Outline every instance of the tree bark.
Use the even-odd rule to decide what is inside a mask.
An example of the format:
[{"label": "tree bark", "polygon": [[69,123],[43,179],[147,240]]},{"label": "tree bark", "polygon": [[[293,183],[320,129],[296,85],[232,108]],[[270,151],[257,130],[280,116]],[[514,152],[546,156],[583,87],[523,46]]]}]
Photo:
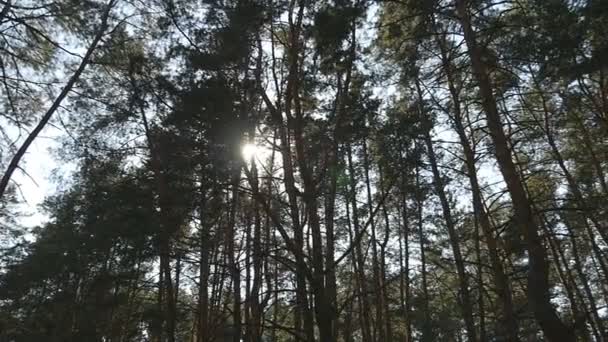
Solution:
[{"label": "tree bark", "polygon": [[[61,91],[57,97],[36,126],[29,134],[25,140],[11,160],[7,169],[0,180],[0,200],[4,196],[10,180],[14,171],[20,166],[18,165],[30,146],[40,133],[45,127],[56,111],[72,89],[89,63],[91,58],[108,27],[108,21],[110,12],[118,0],[110,0],[107,5],[102,16],[100,26],[78,67]],[[2,14],[10,8],[10,2],[7,2],[3,8]]]},{"label": "tree bark", "polygon": [[471,24],[470,16],[466,0],[456,0],[456,8],[463,31],[474,75],[479,87],[482,99],[482,104],[495,149],[495,153],[498,164],[512,201],[516,220],[520,226],[527,244],[529,264],[528,279],[528,298],[532,311],[544,334],[548,340],[554,342],[561,341],[566,342],[575,340],[575,335],[573,329],[562,322],[550,301],[550,288],[547,255],[532,209],[530,201],[525,191],[512,159],[511,153],[494,96],[488,71],[482,59],[482,52],[478,45],[476,36]]},{"label": "tree bark", "polygon": [[[378,244],[376,230],[376,223],[372,215],[370,217],[372,256],[372,264],[374,291],[376,315],[375,320],[374,330],[376,338],[374,340],[386,341],[386,333],[384,327],[385,321],[384,312],[384,305],[383,294],[378,254]],[[367,205],[370,215],[373,211],[373,206],[369,171],[370,167],[369,162],[369,158],[367,148],[367,143],[364,138],[362,145],[364,176],[367,200]]]},{"label": "tree bark", "polygon": [[236,222],[236,216],[239,198],[239,193],[238,189],[240,181],[241,167],[237,167],[233,172],[231,184],[231,188],[230,209],[229,213],[226,240],[228,263],[232,280],[233,302],[232,312],[233,326],[233,342],[240,342],[242,333],[241,308],[241,271],[239,262],[236,255],[237,252],[235,247],[236,231],[237,227]]},{"label": "tree bark", "polygon": [[467,335],[469,341],[477,341],[477,337],[473,315],[473,309],[469,286],[468,276],[465,269],[465,262],[459,244],[459,238],[452,215],[450,205],[447,198],[443,182],[437,163],[433,145],[430,135],[430,131],[427,131],[424,138],[433,175],[435,191],[440,200],[442,211],[455,261],[458,276],[460,285],[459,292],[460,296],[459,301],[462,306],[461,308],[466,329]]},{"label": "tree bark", "polygon": [[433,337],[430,307],[429,304],[430,299],[428,287],[426,261],[426,256],[423,209],[424,199],[422,185],[420,179],[420,172],[418,164],[416,164],[415,171],[415,175],[416,185],[415,183],[416,193],[415,195],[416,199],[417,218],[418,228],[417,226],[419,242],[421,270],[423,301],[424,320],[423,324],[421,341],[426,342],[431,342]]},{"label": "tree bark", "polygon": [[[360,306],[361,318],[361,327],[363,342],[369,342],[373,341],[370,329],[371,328],[370,307],[368,297],[367,281],[364,270],[365,263],[361,247],[361,241],[353,241],[350,243],[354,243],[356,265],[358,269],[358,277],[357,275],[359,286],[358,291]],[[352,209],[352,224],[354,228],[354,235],[359,237],[360,231],[360,227],[356,197],[357,188],[357,184],[355,176],[355,171],[352,156],[352,148],[349,142],[346,150],[347,158],[347,162],[349,173],[349,179],[350,183],[349,196],[350,205]]]},{"label": "tree bark", "polygon": [[474,213],[477,221],[481,227],[488,249],[494,283],[501,303],[502,315],[500,333],[509,341],[518,341],[517,333],[518,329],[517,320],[513,306],[512,297],[509,280],[505,273],[504,268],[499,256],[497,244],[494,234],[494,230],[484,206],[481,193],[481,188],[478,180],[475,162],[476,158],[465,129],[459,92],[456,86],[455,79],[453,72],[454,67],[451,63],[445,43],[445,34],[441,34],[441,37],[437,37],[437,41],[440,48],[443,69],[446,75],[449,91],[453,106],[453,111],[450,116],[457,134],[460,140],[460,145],[462,146],[467,174],[471,187],[472,201]]},{"label": "tree bark", "polygon": [[201,227],[199,245],[200,250],[199,255],[199,274],[198,309],[197,340],[196,342],[209,342],[210,340],[208,324],[209,320],[209,295],[208,291],[209,275],[209,257],[210,253],[209,248],[209,241],[210,237],[209,230],[210,228],[205,219],[205,213],[207,201],[204,189],[201,189],[201,203],[199,207],[200,215],[200,223]]}]

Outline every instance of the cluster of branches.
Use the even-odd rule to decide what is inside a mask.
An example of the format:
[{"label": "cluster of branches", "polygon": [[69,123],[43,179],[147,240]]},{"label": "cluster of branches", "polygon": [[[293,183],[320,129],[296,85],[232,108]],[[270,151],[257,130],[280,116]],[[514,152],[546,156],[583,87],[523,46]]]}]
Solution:
[{"label": "cluster of branches", "polygon": [[[10,1],[0,1],[1,165],[5,171],[0,182],[1,255],[0,292],[0,341],[325,341],[608,341],[608,164],[608,64],[608,8],[599,1],[550,1],[436,0],[432,1],[302,0],[186,0],[106,1],[38,0],[19,5]],[[43,131],[55,127],[63,132],[56,157],[76,170],[70,180],[40,206],[50,219],[33,228],[18,226],[16,174],[27,173],[27,152]]]}]

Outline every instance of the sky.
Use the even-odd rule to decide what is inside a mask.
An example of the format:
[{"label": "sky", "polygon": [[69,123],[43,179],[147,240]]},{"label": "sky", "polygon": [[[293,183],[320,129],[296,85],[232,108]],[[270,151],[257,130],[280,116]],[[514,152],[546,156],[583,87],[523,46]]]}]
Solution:
[{"label": "sky", "polygon": [[[20,170],[16,170],[11,181],[19,185],[18,195],[22,202],[19,207],[19,211],[23,214],[18,218],[18,222],[27,227],[32,227],[40,224],[49,218],[39,207],[46,197],[53,194],[57,189],[57,173],[67,176],[74,168],[58,162],[51,150],[59,148],[58,139],[65,135],[62,129],[53,126],[51,122],[34,141],[20,164],[27,174]],[[378,9],[375,5],[369,12],[365,39],[367,44],[371,43],[375,32],[372,20]],[[445,141],[457,141],[457,137],[446,127],[435,132],[436,138]],[[496,179],[496,170],[490,165],[481,166],[481,172],[485,181]],[[385,99],[396,92],[394,85],[380,89],[376,88],[374,92],[377,97]],[[250,155],[255,152],[264,154],[262,160],[266,158],[269,153],[260,148],[256,152],[254,147],[248,146],[243,154]],[[83,48],[68,42],[69,49],[78,53],[82,52]],[[57,70],[56,78],[64,79],[66,75]],[[9,128],[7,133],[17,135],[16,128]],[[57,115],[61,115],[61,111],[57,111],[54,120],[58,122]],[[2,156],[5,162],[13,156]]]},{"label": "sky", "polygon": [[61,137],[61,131],[48,124],[47,126],[33,143],[19,165],[27,172],[27,176],[22,170],[16,170],[12,178],[12,184],[18,184],[19,188],[17,192],[18,197],[22,202],[18,207],[20,214],[17,222],[27,227],[33,227],[40,224],[49,218],[39,209],[39,205],[44,201],[45,197],[53,193],[56,188],[56,184],[52,180],[53,171],[58,169],[59,164],[53,156],[52,149],[57,148],[58,146],[57,138]]}]

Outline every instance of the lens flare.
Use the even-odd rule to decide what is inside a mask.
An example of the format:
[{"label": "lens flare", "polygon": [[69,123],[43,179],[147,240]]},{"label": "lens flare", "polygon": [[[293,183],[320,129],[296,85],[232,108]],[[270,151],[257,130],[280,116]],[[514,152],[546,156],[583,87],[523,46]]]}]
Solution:
[{"label": "lens flare", "polygon": [[248,143],[242,146],[242,154],[244,159],[249,160],[258,156],[260,152],[260,148],[256,145],[254,144]]}]

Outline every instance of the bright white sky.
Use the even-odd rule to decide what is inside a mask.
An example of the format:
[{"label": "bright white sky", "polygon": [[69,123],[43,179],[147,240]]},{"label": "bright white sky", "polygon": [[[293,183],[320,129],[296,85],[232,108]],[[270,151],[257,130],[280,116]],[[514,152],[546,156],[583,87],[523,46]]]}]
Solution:
[{"label": "bright white sky", "polygon": [[55,139],[61,134],[59,130],[48,125],[38,138],[34,140],[20,166],[27,171],[28,175],[24,174],[21,170],[17,170],[13,175],[12,180],[13,184],[19,184],[20,189],[17,193],[22,201],[24,202],[18,207],[23,214],[18,221],[25,226],[32,227],[41,223],[47,218],[44,214],[38,207],[46,197],[54,192],[55,186],[51,180],[52,171],[57,169],[58,164],[52,155],[51,148],[58,147]]},{"label": "bright white sky", "polygon": [[[12,181],[20,186],[18,194],[23,201],[19,208],[23,215],[19,218],[19,222],[27,227],[31,227],[40,224],[48,218],[40,209],[39,205],[44,201],[45,197],[53,194],[57,188],[57,180],[56,173],[66,176],[74,169],[66,165],[59,165],[51,150],[59,147],[57,140],[66,133],[49,123],[30,147],[20,166],[27,171],[28,175],[19,170],[14,173]],[[363,38],[364,44],[371,44],[375,31],[373,24],[373,19],[378,10],[378,6],[373,6],[368,13],[365,34]],[[255,154],[262,160],[268,158],[269,151],[262,147],[257,147],[249,145],[244,148],[243,154],[248,158]],[[485,165],[480,168],[482,181],[496,181],[497,171],[490,165]],[[457,137],[447,127],[443,127],[435,133],[437,139],[447,141],[457,141]],[[395,93],[397,89],[393,86],[374,89],[375,95],[380,98],[386,98]],[[11,157],[3,156],[5,161]],[[73,49],[78,50],[74,45]],[[62,115],[58,111],[57,115]],[[16,131],[12,132],[8,132],[16,134]]]}]

